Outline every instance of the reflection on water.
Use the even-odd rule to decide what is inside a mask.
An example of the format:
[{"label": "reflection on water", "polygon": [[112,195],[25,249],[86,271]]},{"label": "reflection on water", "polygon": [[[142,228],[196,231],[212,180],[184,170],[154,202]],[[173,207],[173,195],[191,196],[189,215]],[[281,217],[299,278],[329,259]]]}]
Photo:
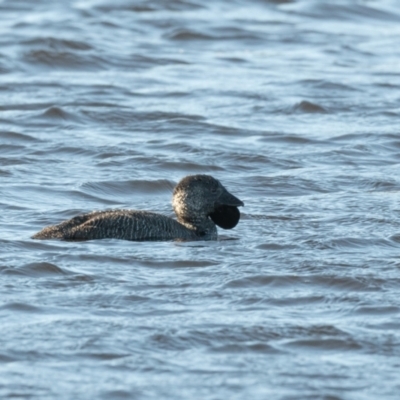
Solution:
[{"label": "reflection on water", "polygon": [[[158,398],[391,399],[398,398],[399,316],[399,188],[399,59],[400,9],[397,1],[218,1],[210,3],[181,0],[151,3],[125,0],[37,2],[3,0],[0,4],[0,181],[0,247],[1,303],[0,398]],[[240,223],[232,231],[220,231],[220,241],[192,243],[136,243],[110,240],[74,243],[30,240],[30,236],[45,226],[93,209],[128,208],[156,211],[172,216],[171,197],[174,184],[185,174],[206,173],[218,178],[245,203]]]}]

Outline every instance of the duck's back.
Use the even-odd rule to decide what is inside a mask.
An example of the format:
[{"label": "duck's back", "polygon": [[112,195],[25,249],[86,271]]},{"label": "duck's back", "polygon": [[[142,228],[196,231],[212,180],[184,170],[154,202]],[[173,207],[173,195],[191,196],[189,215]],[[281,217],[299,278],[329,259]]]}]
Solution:
[{"label": "duck's back", "polygon": [[86,214],[80,215],[57,225],[47,227],[33,236],[34,239],[58,239],[75,241],[111,238],[136,241],[151,240],[192,240],[196,238],[196,234],[173,219],[160,214],[148,212],[132,210],[111,210],[109,211],[96,211]]}]

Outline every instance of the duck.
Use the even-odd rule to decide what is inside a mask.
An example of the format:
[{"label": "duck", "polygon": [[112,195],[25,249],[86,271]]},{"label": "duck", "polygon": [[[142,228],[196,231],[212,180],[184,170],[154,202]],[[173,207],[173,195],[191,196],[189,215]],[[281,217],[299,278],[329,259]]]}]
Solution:
[{"label": "duck", "polygon": [[244,206],[243,202],[233,195],[222,185],[220,181],[209,175],[198,174],[184,177],[174,188],[172,200],[172,205],[177,219],[153,212],[123,209],[96,211],[79,215],[55,225],[48,226],[32,236],[32,239],[44,240],[49,239],[56,239],[68,241],[81,241],[101,239],[119,239],[133,241],[179,241],[218,240],[217,226],[224,229],[233,229],[239,221],[240,217],[239,207]]}]

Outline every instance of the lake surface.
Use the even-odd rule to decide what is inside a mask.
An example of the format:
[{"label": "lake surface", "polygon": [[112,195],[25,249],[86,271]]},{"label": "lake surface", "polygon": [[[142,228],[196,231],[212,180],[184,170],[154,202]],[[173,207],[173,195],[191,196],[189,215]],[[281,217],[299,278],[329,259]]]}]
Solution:
[{"label": "lake surface", "polygon": [[[297,399],[352,400],[399,399],[400,388],[400,5],[399,1],[254,0],[88,1],[2,0],[0,10],[0,397],[35,399]],[[213,175],[245,203],[239,225],[231,231],[219,230],[218,242],[133,242],[110,240],[83,242],[35,241],[29,238],[44,226],[96,209],[128,208],[154,211],[173,216],[171,201],[173,187],[183,176],[200,173]]]}]

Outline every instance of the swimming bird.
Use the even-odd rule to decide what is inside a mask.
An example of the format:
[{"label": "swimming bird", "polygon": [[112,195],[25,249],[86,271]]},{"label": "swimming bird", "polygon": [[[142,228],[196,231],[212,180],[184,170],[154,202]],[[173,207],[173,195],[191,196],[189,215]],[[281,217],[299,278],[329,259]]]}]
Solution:
[{"label": "swimming bird", "polygon": [[176,220],[161,214],[146,211],[128,210],[117,210],[95,211],[80,215],[56,225],[46,227],[31,237],[35,239],[58,239],[72,241],[78,241],[110,238],[137,241],[163,241],[174,240],[183,241],[206,240],[217,240],[217,234],[216,225],[224,229],[231,229],[236,226],[240,218],[240,213],[237,207],[244,206],[243,202],[234,196],[216,179],[208,175],[190,175],[182,179],[174,188],[172,203],[177,219]]}]

